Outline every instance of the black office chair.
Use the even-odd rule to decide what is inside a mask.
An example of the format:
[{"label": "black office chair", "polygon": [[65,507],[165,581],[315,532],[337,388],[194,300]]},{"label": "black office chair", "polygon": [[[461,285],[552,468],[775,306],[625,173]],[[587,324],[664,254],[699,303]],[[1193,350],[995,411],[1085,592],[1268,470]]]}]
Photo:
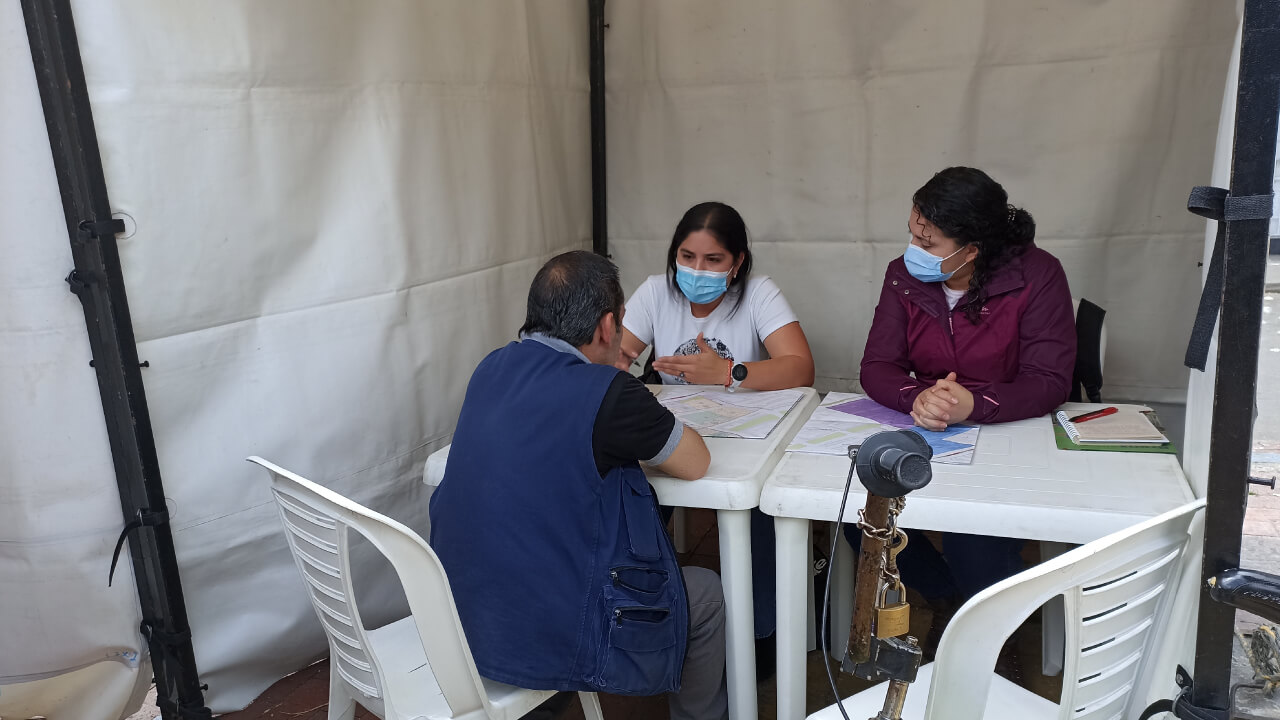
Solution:
[{"label": "black office chair", "polygon": [[1076,304],[1076,318],[1077,352],[1073,376],[1072,390],[1068,400],[1080,403],[1084,397],[1090,402],[1101,402],[1101,390],[1103,383],[1102,368],[1106,342],[1104,324],[1106,310],[1086,299],[1081,298]]},{"label": "black office chair", "polygon": [[656,352],[651,351],[646,359],[641,374],[637,377],[646,384],[662,385],[663,381],[659,372],[654,369],[653,364]]}]

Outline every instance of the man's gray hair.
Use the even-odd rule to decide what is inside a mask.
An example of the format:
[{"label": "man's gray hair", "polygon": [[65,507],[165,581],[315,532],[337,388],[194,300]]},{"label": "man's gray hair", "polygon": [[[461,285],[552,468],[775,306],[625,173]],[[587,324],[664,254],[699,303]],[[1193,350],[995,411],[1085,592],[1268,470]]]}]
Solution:
[{"label": "man's gray hair", "polygon": [[536,274],[529,290],[526,319],[520,333],[540,333],[563,340],[577,348],[592,342],[596,327],[603,316],[612,312],[619,318],[624,301],[617,267],[605,257],[588,251],[571,251],[551,258]]}]

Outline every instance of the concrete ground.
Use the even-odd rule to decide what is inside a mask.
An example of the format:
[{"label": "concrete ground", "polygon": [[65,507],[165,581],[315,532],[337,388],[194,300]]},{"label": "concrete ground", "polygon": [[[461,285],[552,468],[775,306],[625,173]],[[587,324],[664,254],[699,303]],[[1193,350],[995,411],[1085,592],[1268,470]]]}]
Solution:
[{"label": "concrete ground", "polygon": [[[1259,477],[1280,477],[1280,256],[1269,256],[1259,357],[1257,407],[1257,417],[1254,428],[1252,475]],[[1280,574],[1280,492],[1261,486],[1251,486],[1242,539],[1241,563],[1244,567]],[[1280,694],[1269,698],[1256,691],[1242,690],[1239,695],[1239,715],[1242,719],[1263,718],[1280,718]],[[1250,683],[1254,681],[1253,672],[1245,659],[1241,644],[1237,641],[1233,661],[1233,683]],[[1237,612],[1237,633],[1247,636],[1263,620],[1249,613]]]}]

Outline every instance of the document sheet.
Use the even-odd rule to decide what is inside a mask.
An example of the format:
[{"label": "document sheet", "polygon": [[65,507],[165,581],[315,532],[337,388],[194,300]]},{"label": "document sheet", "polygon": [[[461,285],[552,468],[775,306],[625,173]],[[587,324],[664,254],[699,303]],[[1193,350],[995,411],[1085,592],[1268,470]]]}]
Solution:
[{"label": "document sheet", "polygon": [[848,445],[857,445],[876,433],[891,430],[910,429],[921,435],[934,451],[933,462],[948,464],[970,464],[979,433],[979,427],[969,425],[956,425],[941,431],[931,431],[915,426],[910,416],[885,407],[860,394],[831,392],[827,395],[788,447],[788,451],[822,454],[846,455]]},{"label": "document sheet", "polygon": [[679,420],[706,437],[725,437],[755,439],[764,439],[771,432],[800,399],[803,393],[795,389],[768,391],[740,391],[732,393],[698,386],[664,386],[658,394],[659,402],[672,411]]}]

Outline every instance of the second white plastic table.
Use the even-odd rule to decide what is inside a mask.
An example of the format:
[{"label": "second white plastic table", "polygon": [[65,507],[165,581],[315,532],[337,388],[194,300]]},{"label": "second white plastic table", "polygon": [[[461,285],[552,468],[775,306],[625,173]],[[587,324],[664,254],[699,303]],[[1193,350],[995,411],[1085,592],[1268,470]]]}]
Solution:
[{"label": "second white plastic table", "polygon": [[[909,528],[1034,539],[1064,543],[1085,543],[1191,501],[1194,497],[1175,455],[1125,452],[1067,451],[1056,448],[1050,418],[1045,417],[982,427],[971,465],[933,464],[933,482],[909,496],[898,524]],[[835,521],[850,464],[844,456],[786,453],[761,490],[759,509],[775,517],[777,552],[777,683],[779,720],[798,720],[805,717],[805,644],[808,532],[809,520]],[[843,520],[853,522],[865,502],[865,492],[855,476]],[[832,583],[852,585],[852,558],[832,558]],[[831,618],[846,618],[852,608],[831,608]]]}]

